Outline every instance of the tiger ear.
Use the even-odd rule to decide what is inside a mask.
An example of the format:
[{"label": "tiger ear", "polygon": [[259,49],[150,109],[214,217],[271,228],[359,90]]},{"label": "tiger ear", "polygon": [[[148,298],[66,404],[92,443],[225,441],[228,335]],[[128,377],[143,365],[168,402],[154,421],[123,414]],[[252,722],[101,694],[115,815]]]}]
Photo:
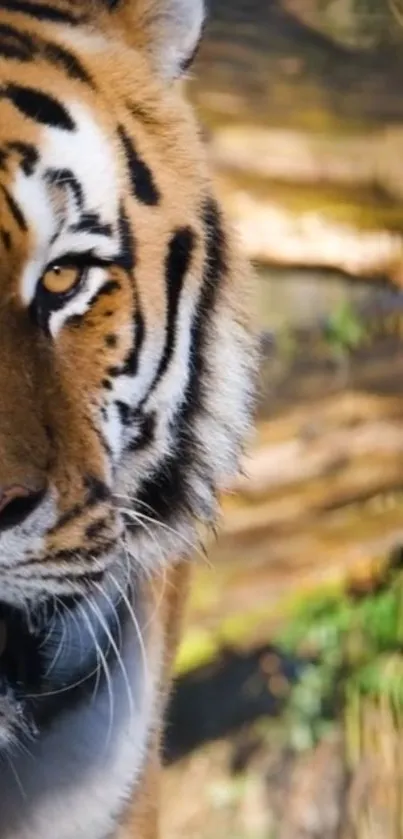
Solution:
[{"label": "tiger ear", "polygon": [[188,68],[195,54],[202,35],[205,13],[204,0],[107,0],[111,11],[114,15],[119,16],[119,11],[130,11],[134,27],[133,35],[136,41],[151,54],[153,62],[160,74],[168,80],[176,78]]}]

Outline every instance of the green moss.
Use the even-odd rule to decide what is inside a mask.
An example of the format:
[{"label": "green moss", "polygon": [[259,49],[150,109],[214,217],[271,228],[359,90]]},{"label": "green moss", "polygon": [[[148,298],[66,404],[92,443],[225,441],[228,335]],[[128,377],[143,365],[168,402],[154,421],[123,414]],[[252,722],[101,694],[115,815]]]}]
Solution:
[{"label": "green moss", "polygon": [[278,638],[280,646],[295,653],[309,655],[309,662],[300,680],[292,691],[287,711],[290,736],[295,746],[309,747],[322,736],[340,706],[349,710],[345,716],[350,749],[359,750],[357,727],[354,714],[362,696],[380,699],[401,716],[403,712],[403,656],[401,652],[403,641],[403,572],[390,567],[385,577],[374,585],[374,590],[367,594],[345,592],[343,596],[316,596],[302,606]]}]

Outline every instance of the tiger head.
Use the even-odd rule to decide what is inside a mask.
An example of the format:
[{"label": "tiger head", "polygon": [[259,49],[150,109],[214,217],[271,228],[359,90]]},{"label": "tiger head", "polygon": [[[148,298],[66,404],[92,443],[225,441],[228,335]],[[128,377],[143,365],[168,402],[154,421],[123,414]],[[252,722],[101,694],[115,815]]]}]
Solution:
[{"label": "tiger head", "polygon": [[180,79],[198,44],[203,22],[203,0],[3,0],[0,4],[0,636],[5,635],[0,684],[20,693],[9,719],[18,721],[25,691],[38,694],[64,680],[78,678],[91,657],[91,632],[88,627],[88,660],[78,666],[63,649],[53,662],[59,622],[72,614],[85,636],[86,604],[95,603],[107,620],[108,606],[139,578],[190,552],[199,522],[213,523],[217,510],[217,493],[236,469],[250,414],[250,371],[254,363],[247,271],[233,245],[211,186],[196,121],[184,99]]}]

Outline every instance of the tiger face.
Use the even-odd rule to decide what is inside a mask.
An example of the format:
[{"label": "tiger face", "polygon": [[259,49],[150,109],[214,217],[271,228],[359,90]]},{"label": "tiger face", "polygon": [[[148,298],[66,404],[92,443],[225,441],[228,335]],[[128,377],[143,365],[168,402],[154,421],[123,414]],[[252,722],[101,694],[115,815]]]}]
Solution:
[{"label": "tiger face", "polygon": [[[6,0],[0,4],[0,637],[0,746],[13,740],[20,728],[39,729],[35,699],[84,679],[94,663],[95,649],[106,650],[122,595],[134,589],[142,575],[152,575],[176,558],[189,554],[199,523],[215,521],[217,493],[236,468],[250,413],[250,372],[254,365],[254,342],[250,325],[247,273],[232,244],[210,183],[195,120],[184,100],[179,78],[198,42],[204,13],[200,0],[123,0],[114,3],[103,0]],[[84,654],[76,657],[61,630],[84,637]]]}]

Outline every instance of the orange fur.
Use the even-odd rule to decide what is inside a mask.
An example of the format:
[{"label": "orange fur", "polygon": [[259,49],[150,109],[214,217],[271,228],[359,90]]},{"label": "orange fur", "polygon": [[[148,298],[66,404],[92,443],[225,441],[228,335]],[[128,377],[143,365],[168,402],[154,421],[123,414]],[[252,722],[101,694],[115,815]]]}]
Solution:
[{"label": "orange fur", "polygon": [[[170,305],[166,288],[167,250],[174,231],[191,230],[194,243],[181,294],[196,299],[213,284],[207,263],[222,256],[211,252],[202,209],[214,193],[195,117],[184,97],[182,82],[166,82],[156,70],[156,56],[164,31],[163,0],[122,0],[114,11],[106,10],[106,0],[52,0],[52,8],[81,21],[74,27],[40,20],[0,6],[0,26],[15,28],[31,38],[35,48],[35,60],[12,60],[0,49],[0,85],[28,86],[63,104],[77,103],[91,115],[114,159],[117,186],[135,242],[135,266],[107,265],[111,292],[96,299],[90,310],[65,324],[53,344],[32,322],[21,292],[21,272],[36,250],[35,236],[28,223],[19,226],[7,201],[0,201],[0,255],[2,270],[0,297],[0,392],[8,413],[0,412],[0,485],[28,484],[35,486],[46,479],[56,499],[58,521],[45,533],[42,553],[25,560],[34,567],[58,563],[68,577],[72,570],[85,572],[83,552],[90,572],[97,567],[90,551],[103,555],[119,537],[119,521],[112,497],[113,489],[106,451],[96,421],[115,370],[122,368],[133,344],[133,318],[141,311],[147,335],[165,336]],[[159,740],[189,580],[189,565],[170,556],[164,579],[156,569],[142,584],[141,596],[150,620],[145,643],[148,652],[162,643],[164,662],[158,677],[159,698],[149,747],[139,780],[119,828],[117,839],[156,839],[158,832]],[[225,254],[213,311],[202,313],[213,329],[203,347],[201,377],[226,366],[224,383],[236,390],[253,371],[255,346],[249,270],[223,220],[219,245]],[[17,144],[22,142],[41,151],[46,129],[18,109],[10,99],[0,97],[0,149],[7,149],[7,164],[0,171],[3,188],[11,191],[21,162]],[[155,206],[129,195],[127,164],[116,130],[121,125],[154,178],[160,199]],[[62,182],[51,184],[53,208],[61,215],[69,202]],[[60,49],[71,53],[90,83],[69,74],[60,57]],[[223,437],[211,438],[207,429],[205,446],[212,461],[221,453]],[[218,409],[221,393],[207,393],[214,401],[199,409],[203,420]],[[89,479],[111,490],[90,499]],[[223,420],[220,435],[232,435],[232,416]],[[101,521],[103,525],[102,540],[91,535]],[[241,361],[234,359],[238,332]],[[241,438],[243,431],[241,416],[237,433]]]}]

